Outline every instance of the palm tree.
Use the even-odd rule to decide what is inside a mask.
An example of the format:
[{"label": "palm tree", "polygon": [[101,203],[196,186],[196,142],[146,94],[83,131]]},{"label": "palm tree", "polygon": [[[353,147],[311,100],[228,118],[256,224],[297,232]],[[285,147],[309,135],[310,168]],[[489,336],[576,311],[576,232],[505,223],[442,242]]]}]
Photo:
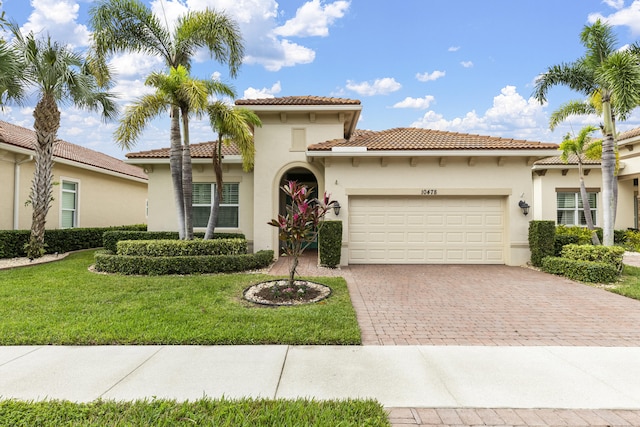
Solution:
[{"label": "palm tree", "polygon": [[615,37],[610,26],[598,20],[594,24],[585,26],[581,34],[581,41],[587,50],[585,56],[572,63],[566,63],[550,67],[536,82],[534,96],[541,103],[546,102],[547,94],[550,88],[556,85],[564,85],[592,99],[599,99],[601,103],[601,114],[603,122],[601,128],[604,137],[602,147],[603,207],[603,240],[605,245],[613,245],[613,233],[617,200],[615,193],[615,167],[616,163],[615,146],[615,129],[614,118],[624,120],[634,108],[640,105],[640,66],[637,55],[631,50],[617,50]]},{"label": "palm tree", "polygon": [[261,119],[252,111],[245,108],[235,108],[219,101],[210,105],[207,109],[209,115],[211,127],[218,135],[217,141],[212,142],[213,151],[212,156],[213,166],[216,178],[216,188],[205,235],[205,239],[212,238],[218,217],[219,205],[223,195],[222,144],[235,144],[239,150],[242,158],[244,171],[249,171],[253,168],[255,156],[255,147],[252,129],[256,126],[262,126]]},{"label": "palm tree", "polygon": [[[580,184],[580,191],[586,223],[589,230],[592,230],[592,241],[594,245],[600,245],[600,240],[594,231],[594,226],[591,208],[584,180],[583,162],[585,157],[588,158],[599,157],[600,145],[600,141],[592,141],[589,135],[598,129],[593,126],[587,126],[582,129],[577,137],[572,140],[568,134],[558,148],[562,149],[561,160],[567,164],[570,157],[574,155],[577,160],[579,180]],[[597,150],[595,157],[592,153]]]},{"label": "palm tree", "polygon": [[92,111],[100,111],[104,120],[115,118],[117,110],[112,94],[103,90],[95,76],[90,74],[85,59],[67,47],[51,41],[51,37],[36,39],[32,32],[23,37],[16,23],[12,23],[8,25],[13,35],[9,48],[18,56],[20,76],[11,76],[14,83],[20,82],[20,87],[5,92],[8,97],[18,102],[23,99],[19,96],[27,89],[35,89],[39,98],[34,111],[34,128],[36,132],[35,157],[35,168],[29,200],[33,209],[31,232],[26,254],[32,259],[44,255],[44,233],[47,214],[52,200],[53,154],[60,122],[59,102],[70,102],[78,107]]},{"label": "palm tree", "polygon": [[[209,9],[203,11],[191,12],[178,18],[174,29],[170,30],[148,7],[138,0],[99,0],[90,10],[90,25],[94,31],[93,36],[96,61],[96,68],[104,71],[105,78],[109,76],[104,65],[108,55],[127,51],[144,53],[161,57],[169,69],[183,66],[189,71],[193,55],[201,48],[206,48],[218,62],[228,64],[230,75],[235,76],[242,61],[244,48],[240,32],[236,23],[226,15]],[[186,151],[183,155],[180,137],[180,105],[173,105],[171,109],[171,141],[170,164],[176,207],[180,224],[179,233],[181,239],[187,238],[188,222],[185,210],[186,201],[183,189],[185,180],[190,194],[190,152]],[[188,114],[182,120],[182,126],[187,128],[186,134],[188,137]]]},{"label": "palm tree", "polygon": [[190,114],[202,115],[208,105],[209,95],[218,94],[233,96],[233,91],[229,86],[213,80],[208,81],[191,78],[184,65],[170,70],[169,74],[153,73],[146,79],[145,84],[156,89],[155,93],[143,96],[136,102],[125,109],[125,113],[114,135],[116,140],[122,147],[127,149],[131,148],[143,130],[150,120],[169,110],[171,119],[172,138],[172,153],[180,143],[180,118],[183,123],[182,129],[183,133],[184,148],[181,163],[182,171],[172,169],[172,174],[176,172],[181,183],[180,190],[180,200],[176,200],[177,205],[185,213],[184,218],[179,219],[179,229],[183,238],[188,239],[193,239],[192,212],[192,197],[191,160],[189,146],[189,133],[188,118]]}]

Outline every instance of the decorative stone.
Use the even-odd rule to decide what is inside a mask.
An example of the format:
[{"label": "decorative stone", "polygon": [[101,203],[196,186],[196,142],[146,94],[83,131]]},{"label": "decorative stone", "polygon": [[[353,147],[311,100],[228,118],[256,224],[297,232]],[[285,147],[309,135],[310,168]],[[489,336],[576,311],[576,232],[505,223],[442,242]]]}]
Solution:
[{"label": "decorative stone", "polygon": [[316,303],[330,296],[331,292],[331,288],[325,285],[304,280],[295,280],[292,288],[287,279],[280,279],[259,283],[251,286],[245,289],[243,293],[243,298],[251,302],[258,304],[276,306],[289,306]]}]

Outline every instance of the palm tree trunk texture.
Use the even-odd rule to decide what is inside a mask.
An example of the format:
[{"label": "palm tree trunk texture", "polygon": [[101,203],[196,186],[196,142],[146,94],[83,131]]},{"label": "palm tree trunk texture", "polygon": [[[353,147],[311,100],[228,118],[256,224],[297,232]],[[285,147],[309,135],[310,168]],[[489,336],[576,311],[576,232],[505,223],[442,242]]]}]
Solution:
[{"label": "palm tree trunk texture", "polygon": [[193,240],[193,199],[192,176],[192,163],[190,151],[188,119],[188,112],[184,111],[181,111],[183,137],[182,168],[183,205],[184,203],[184,218],[185,240]]},{"label": "palm tree trunk texture", "polygon": [[213,236],[218,217],[219,207],[220,201],[222,200],[223,188],[223,175],[221,163],[222,161],[221,149],[222,141],[222,136],[219,136],[218,147],[213,143],[213,151],[212,155],[214,172],[216,177],[216,191],[212,203],[211,210],[205,235],[205,239],[211,239]]},{"label": "palm tree trunk texture", "polygon": [[170,114],[171,118],[170,139],[171,139],[170,158],[170,167],[174,194],[174,198],[177,215],[179,239],[185,239],[185,227],[184,229],[185,219],[182,177],[182,148],[180,130],[179,109],[173,106]]},{"label": "palm tree trunk texture", "polygon": [[615,206],[617,202],[614,191],[615,167],[616,161],[611,113],[610,98],[607,94],[603,94],[602,100],[603,116],[605,121],[603,130],[604,138],[602,144],[602,156],[601,160],[602,170],[603,189],[602,193],[603,197],[603,244],[611,247],[614,243],[614,236]]},{"label": "palm tree trunk texture", "polygon": [[33,208],[31,232],[26,254],[31,259],[41,257],[44,253],[44,235],[46,223],[46,217],[52,201],[53,163],[53,154],[55,146],[56,136],[60,121],[60,114],[54,97],[45,93],[38,103],[34,111],[34,127],[36,131],[35,158],[35,170],[31,190],[30,200]]}]

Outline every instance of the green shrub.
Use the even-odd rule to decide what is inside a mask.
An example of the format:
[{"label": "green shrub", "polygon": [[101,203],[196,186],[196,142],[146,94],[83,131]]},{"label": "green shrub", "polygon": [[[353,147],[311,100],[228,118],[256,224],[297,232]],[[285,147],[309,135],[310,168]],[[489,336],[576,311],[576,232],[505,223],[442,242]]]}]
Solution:
[{"label": "green shrub", "polygon": [[238,255],[247,253],[247,241],[243,239],[234,238],[236,239],[221,239],[203,240],[199,239],[191,240],[125,240],[117,242],[117,254],[128,256],[145,256],[156,257],[163,256],[167,257],[188,256],[223,255]]},{"label": "green shrub", "polygon": [[607,263],[571,259],[559,257],[546,257],[542,260],[541,267],[542,270],[549,273],[564,276],[570,279],[584,282],[599,283],[610,283],[616,281],[618,277],[618,271],[614,265]]},{"label": "green shrub", "polygon": [[[107,250],[111,251],[115,253],[117,249],[116,245],[118,241],[125,240],[178,240],[179,237],[178,232],[164,231],[156,231],[152,232],[146,231],[107,231],[103,237],[103,247]],[[240,233],[214,233],[213,239],[226,238],[238,238],[245,239],[244,235]],[[193,234],[195,238],[204,238],[204,232],[198,232]]]},{"label": "green shrub", "polygon": [[97,271],[130,275],[152,275],[185,274],[227,273],[257,269],[267,267],[273,260],[274,254],[272,250],[267,251],[260,251],[254,254],[197,256],[157,257],[115,255],[107,251],[98,251],[95,255],[95,267]]},{"label": "green shrub", "polygon": [[539,267],[544,257],[554,255],[555,223],[552,221],[531,221],[529,224],[529,232],[528,234],[529,246],[531,253],[531,261],[532,265]]},{"label": "green shrub", "polygon": [[602,246],[584,245],[568,244],[562,250],[561,255],[563,258],[580,261],[589,261],[609,264],[613,266],[617,272],[621,272],[623,267],[623,262],[624,248],[617,246]]},{"label": "green shrub", "polygon": [[622,243],[623,247],[628,250],[636,252],[640,252],[640,231],[634,230],[626,230],[625,233],[625,237]]},{"label": "green shrub", "polygon": [[[86,228],[54,229],[45,230],[45,247],[46,253],[61,253],[84,249],[103,247],[103,233],[115,230],[145,230],[147,225],[137,225],[110,227]],[[0,258],[6,258],[21,257],[25,256],[24,245],[28,242],[30,234],[30,230],[2,230],[0,233]]]},{"label": "green shrub", "polygon": [[578,236],[570,234],[556,234],[554,241],[554,256],[560,256],[562,249],[565,245],[572,244],[578,244],[580,240]]},{"label": "green shrub", "polygon": [[337,267],[340,263],[342,244],[342,221],[336,220],[338,221],[324,221],[322,227],[320,227],[318,236],[319,244],[320,265],[333,268]]},{"label": "green shrub", "polygon": [[[585,227],[575,226],[558,225],[556,228],[556,235],[571,236],[576,236],[579,240],[575,243],[583,245],[592,244],[592,231]],[[597,228],[594,230],[598,235],[601,242],[602,240],[602,230]]]}]

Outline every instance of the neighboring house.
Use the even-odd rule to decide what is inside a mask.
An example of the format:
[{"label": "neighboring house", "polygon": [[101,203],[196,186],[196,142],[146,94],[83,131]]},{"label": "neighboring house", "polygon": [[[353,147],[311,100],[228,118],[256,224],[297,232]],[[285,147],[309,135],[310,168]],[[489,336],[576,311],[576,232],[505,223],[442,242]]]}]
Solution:
[{"label": "neighboring house", "polygon": [[[578,198],[579,184],[575,159],[566,164],[560,160],[557,144],[412,128],[399,128],[381,131],[355,130],[362,108],[359,100],[303,96],[235,101],[237,105],[251,109],[261,118],[263,126],[255,129],[255,167],[251,173],[242,172],[240,156],[234,148],[227,148],[224,154],[225,197],[217,230],[243,232],[256,250],[279,248],[277,229],[266,224],[285,210],[286,199],[279,188],[288,180],[296,180],[318,188],[320,195],[325,191],[342,206],[338,215],[331,211],[326,218],[343,220],[342,264],[391,263],[496,264],[521,265],[529,261],[528,226],[530,219],[550,220],[569,225],[584,223]],[[169,167],[169,153],[166,149],[127,154],[128,162],[144,167],[149,173],[149,212],[148,225],[150,230],[175,230],[177,225]],[[640,172],[640,129],[620,134],[619,200],[616,228],[637,227],[638,179]],[[194,169],[194,226],[201,231],[206,226],[215,180],[211,157],[211,142],[191,145]],[[585,177],[597,226],[602,224],[600,162],[586,161]],[[526,216],[520,202],[531,206]]]},{"label": "neighboring house", "polygon": [[[53,183],[53,201],[47,217],[46,228],[99,227],[146,223],[147,176],[142,169],[106,155],[62,140],[57,140],[54,152]],[[0,120],[0,201],[0,229],[29,229],[31,225],[32,207],[26,204],[30,193],[34,169],[34,147],[36,136],[34,131],[5,122]]]}]

